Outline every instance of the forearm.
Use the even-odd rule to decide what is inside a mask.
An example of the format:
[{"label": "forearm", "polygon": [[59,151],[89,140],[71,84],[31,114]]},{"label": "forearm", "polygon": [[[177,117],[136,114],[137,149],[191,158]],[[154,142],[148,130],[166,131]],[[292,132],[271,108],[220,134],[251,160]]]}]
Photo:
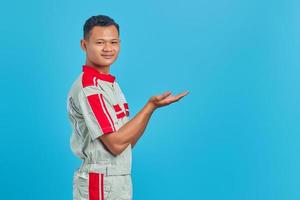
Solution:
[{"label": "forearm", "polygon": [[133,147],[138,140],[144,132],[145,129],[153,112],[155,111],[154,107],[151,103],[147,102],[147,104],[143,107],[141,111],[140,111],[129,121],[125,124],[118,130],[116,135],[118,135],[118,144],[121,149],[125,149],[129,144],[130,143]]},{"label": "forearm", "polygon": [[101,140],[110,150],[115,156],[119,154],[131,144],[133,147],[142,135],[148,123],[150,118],[155,110],[160,107],[168,105],[177,101],[187,94],[189,93],[187,92],[182,93],[175,96],[171,96],[171,92],[166,92],[161,95],[151,97],[141,111],[137,113],[134,117],[125,124],[117,131],[113,134],[105,134],[101,136]]}]

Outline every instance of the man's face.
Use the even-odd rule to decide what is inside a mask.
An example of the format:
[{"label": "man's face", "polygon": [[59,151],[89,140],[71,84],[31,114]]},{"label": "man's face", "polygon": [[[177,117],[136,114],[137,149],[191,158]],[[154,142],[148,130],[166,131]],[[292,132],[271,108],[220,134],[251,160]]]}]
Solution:
[{"label": "man's face", "polygon": [[114,25],[110,25],[112,26],[95,26],[90,32],[90,36],[88,40],[81,40],[81,46],[86,53],[87,59],[92,63],[99,66],[105,67],[109,66],[117,59],[120,49],[120,41],[117,29]]}]

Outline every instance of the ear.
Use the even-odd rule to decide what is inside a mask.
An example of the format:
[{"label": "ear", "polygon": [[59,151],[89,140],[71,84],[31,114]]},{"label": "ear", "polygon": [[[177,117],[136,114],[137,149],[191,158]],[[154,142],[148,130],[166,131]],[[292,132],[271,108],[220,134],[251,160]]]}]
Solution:
[{"label": "ear", "polygon": [[87,52],[86,41],[83,39],[81,39],[80,42],[81,49],[86,52]]}]

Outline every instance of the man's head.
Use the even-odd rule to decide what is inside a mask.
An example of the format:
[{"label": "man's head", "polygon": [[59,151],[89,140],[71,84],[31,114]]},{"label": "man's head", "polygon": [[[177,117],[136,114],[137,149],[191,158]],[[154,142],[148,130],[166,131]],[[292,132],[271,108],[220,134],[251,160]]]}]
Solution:
[{"label": "man's head", "polygon": [[120,49],[119,26],[114,20],[107,16],[103,15],[99,15],[97,16],[93,16],[86,20],[83,28],[84,34],[84,38],[80,41],[81,47],[86,53],[86,61],[88,65],[97,66],[95,67],[103,68],[104,71],[108,71],[110,65],[117,59]]}]

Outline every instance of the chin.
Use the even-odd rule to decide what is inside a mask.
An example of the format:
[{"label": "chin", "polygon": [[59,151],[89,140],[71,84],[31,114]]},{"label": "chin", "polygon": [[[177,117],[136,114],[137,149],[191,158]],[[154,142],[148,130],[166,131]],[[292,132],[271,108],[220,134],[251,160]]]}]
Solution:
[{"label": "chin", "polygon": [[114,60],[107,62],[103,62],[104,65],[110,65],[114,63]]},{"label": "chin", "polygon": [[101,63],[108,65],[114,63],[116,59],[111,59],[113,60],[106,60]]},{"label": "chin", "polygon": [[110,65],[114,63],[114,61],[111,61],[107,62],[100,62],[98,63],[96,62],[97,65],[102,66],[106,66]]}]

